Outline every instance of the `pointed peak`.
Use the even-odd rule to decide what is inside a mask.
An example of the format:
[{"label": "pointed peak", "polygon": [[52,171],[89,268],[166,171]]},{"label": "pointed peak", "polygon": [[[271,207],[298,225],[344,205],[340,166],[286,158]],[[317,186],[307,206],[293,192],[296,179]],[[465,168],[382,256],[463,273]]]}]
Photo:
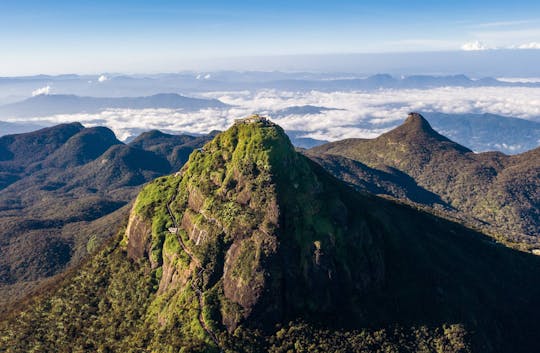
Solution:
[{"label": "pointed peak", "polygon": [[431,126],[427,120],[419,113],[415,112],[410,112],[407,117],[403,125],[425,129],[433,130]]},{"label": "pointed peak", "polygon": [[456,149],[465,152],[470,152],[470,150],[450,140],[433,129],[427,120],[420,114],[416,112],[410,112],[403,124],[388,132],[380,136],[383,139],[389,139],[395,141],[403,142],[416,145],[424,145],[427,143],[436,146],[440,146],[441,143],[450,144]]},{"label": "pointed peak", "polygon": [[435,131],[431,126],[427,120],[420,114],[416,112],[410,112],[407,117],[403,124],[399,126],[387,133],[388,134],[393,135],[398,134],[396,135],[417,136],[422,136],[429,137],[442,138],[442,136]]}]

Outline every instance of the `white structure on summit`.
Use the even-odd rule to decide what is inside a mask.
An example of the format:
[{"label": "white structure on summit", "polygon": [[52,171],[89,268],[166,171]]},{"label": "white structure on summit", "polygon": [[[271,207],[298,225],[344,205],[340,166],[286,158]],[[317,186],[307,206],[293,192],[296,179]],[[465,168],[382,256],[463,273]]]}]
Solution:
[{"label": "white structure on summit", "polygon": [[237,124],[246,124],[257,123],[261,123],[264,125],[273,125],[271,121],[267,118],[259,115],[255,114],[251,116],[246,118],[240,119],[235,119],[234,123]]}]

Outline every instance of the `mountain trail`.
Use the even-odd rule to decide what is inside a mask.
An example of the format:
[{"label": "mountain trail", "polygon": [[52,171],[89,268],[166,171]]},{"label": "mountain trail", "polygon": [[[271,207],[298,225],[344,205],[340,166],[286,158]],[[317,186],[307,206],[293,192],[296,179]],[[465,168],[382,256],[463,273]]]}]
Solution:
[{"label": "mountain trail", "polygon": [[[208,325],[207,325],[203,315],[203,311],[202,311],[204,303],[203,296],[203,292],[192,280],[191,287],[197,295],[199,305],[199,309],[198,320],[201,326],[219,349],[221,353],[225,352],[220,346],[219,341],[216,335]],[[202,275],[205,269],[201,268],[198,270],[200,266],[199,261],[193,256],[192,252],[188,249],[183,240],[177,230],[176,235],[178,241],[182,248],[189,257],[191,261],[195,262],[197,269],[196,274],[197,278],[195,278],[196,281],[202,284]],[[178,188],[176,192],[166,206],[169,216],[171,219],[175,228],[180,229],[176,219],[170,207],[170,205],[176,197],[178,192]]]}]

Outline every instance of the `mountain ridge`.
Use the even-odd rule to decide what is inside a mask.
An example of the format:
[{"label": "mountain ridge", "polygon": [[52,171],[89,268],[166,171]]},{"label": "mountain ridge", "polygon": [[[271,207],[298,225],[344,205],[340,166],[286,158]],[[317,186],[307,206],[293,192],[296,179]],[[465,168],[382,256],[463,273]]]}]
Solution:
[{"label": "mountain ridge", "polygon": [[433,112],[427,113],[426,111],[425,115],[427,119],[434,128],[442,134],[463,145],[477,152],[484,152],[497,150],[507,154],[511,154],[522,153],[535,148],[540,144],[540,123],[530,120],[509,117],[493,114],[446,114]]},{"label": "mountain ridge", "polygon": [[0,106],[0,118],[29,118],[39,116],[46,116],[60,114],[95,113],[108,109],[156,109],[160,108],[175,109],[183,109],[187,111],[193,111],[208,108],[224,108],[229,106],[216,99],[195,98],[184,96],[174,93],[161,93],[156,95],[137,97],[93,97],[64,94],[45,94],[34,96],[20,102],[12,103]]},{"label": "mountain ridge", "polygon": [[[86,128],[77,122],[43,129],[29,133],[0,137],[0,252],[7,255],[0,257],[0,313],[10,303],[66,269],[75,265],[97,249],[101,243],[114,235],[120,222],[129,212],[130,205],[143,184],[159,176],[177,171],[193,150],[202,146],[209,137],[171,136],[170,141],[161,142],[158,149],[149,140],[139,146],[126,145],[117,140],[112,131],[103,127]],[[139,141],[146,141],[145,137],[141,136]]]},{"label": "mountain ridge", "polygon": [[370,140],[346,140],[330,143],[310,149],[307,153],[323,159],[325,155],[337,155],[354,160],[376,169],[395,168],[408,175],[420,186],[435,194],[463,215],[487,223],[492,229],[497,228],[501,239],[521,241],[518,239],[523,235],[522,241],[527,242],[527,236],[537,236],[540,232],[537,210],[540,203],[540,195],[536,192],[540,167],[539,148],[521,154],[509,156],[496,152],[474,153],[465,147],[451,141],[427,127],[427,120],[419,120],[418,116],[411,115],[411,120],[377,138]]},{"label": "mountain ridge", "polygon": [[[192,154],[180,172],[154,180],[141,191],[132,209],[127,227],[96,255],[46,294],[7,315],[0,328],[11,351],[23,351],[38,347],[55,350],[62,346],[85,351],[167,350],[193,352],[284,352],[288,350],[322,352],[332,348],[338,352],[430,351],[451,352],[484,352],[527,351],[536,346],[539,286],[535,280],[540,274],[540,258],[497,245],[482,234],[424,212],[371,195],[358,193],[324,171],[322,167],[295,151],[282,129],[258,116],[237,123]],[[72,335],[61,334],[64,326]]]}]

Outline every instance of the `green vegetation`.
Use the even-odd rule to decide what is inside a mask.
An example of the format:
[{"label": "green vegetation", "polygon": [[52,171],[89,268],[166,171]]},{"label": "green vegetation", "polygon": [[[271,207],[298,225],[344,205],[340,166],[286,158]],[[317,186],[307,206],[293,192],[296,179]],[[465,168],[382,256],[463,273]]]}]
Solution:
[{"label": "green vegetation", "polygon": [[[116,139],[112,131],[104,127],[84,128],[80,123],[64,124],[30,133],[0,137],[0,253],[8,255],[0,257],[0,313],[14,301],[22,297],[67,268],[76,265],[89,254],[98,250],[102,244],[113,236],[126,218],[132,202],[143,184],[159,176],[177,171],[194,149],[202,146],[208,137],[179,136],[153,132],[142,134],[129,145],[125,145]],[[159,258],[164,235],[160,234],[154,247],[154,259]],[[168,220],[163,217],[162,224]]]},{"label": "green vegetation", "polygon": [[149,279],[145,274],[144,268],[134,266],[116,246],[116,238],[112,243],[93,257],[91,261],[83,265],[76,271],[69,273],[56,286],[44,289],[45,293],[21,305],[26,309],[21,313],[13,312],[10,316],[13,323],[9,327],[5,321],[0,327],[2,334],[0,345],[5,352],[34,352],[45,351],[68,352],[96,352],[119,351],[137,351],[144,344],[139,337],[131,335],[145,325],[143,320],[152,294]]},{"label": "green vegetation", "polygon": [[448,218],[458,220],[492,235],[498,241],[522,250],[529,250],[540,247],[540,188],[538,171],[540,167],[540,148],[519,155],[507,156],[498,152],[475,153],[460,145],[449,140],[432,129],[428,122],[418,114],[412,114],[403,125],[372,140],[350,139],[331,143],[311,149],[306,153],[337,177],[362,190],[377,194],[388,195]]},{"label": "green vegetation", "polygon": [[29,351],[201,352],[528,352],[535,349],[540,329],[537,324],[540,268],[540,258],[496,245],[480,233],[432,215],[370,195],[358,193],[325,172],[321,167],[295,151],[281,128],[264,120],[251,123],[238,123],[192,154],[180,173],[156,179],[142,190],[134,205],[126,231],[48,290],[15,308],[0,322],[0,343],[8,352]]}]

